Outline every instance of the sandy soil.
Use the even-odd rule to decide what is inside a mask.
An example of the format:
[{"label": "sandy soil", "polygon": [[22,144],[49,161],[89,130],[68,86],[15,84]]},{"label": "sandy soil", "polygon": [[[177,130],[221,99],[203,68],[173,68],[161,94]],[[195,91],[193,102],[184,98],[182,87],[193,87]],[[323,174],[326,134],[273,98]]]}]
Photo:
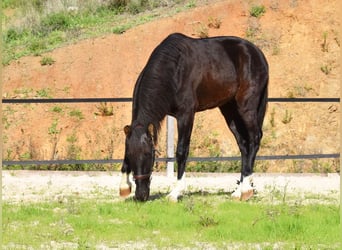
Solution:
[{"label": "sandy soil", "polygon": [[[14,98],[37,97],[37,90],[48,90],[52,97],[130,97],[137,77],[155,46],[171,32],[180,32],[196,37],[200,26],[207,26],[210,18],[216,18],[222,21],[220,29],[208,28],[208,36],[229,35],[245,37],[249,32],[249,38],[262,48],[270,64],[270,97],[337,97],[340,89],[340,75],[338,58],[340,51],[338,0],[308,0],[288,1],[282,0],[256,1],[266,6],[266,12],[260,19],[250,17],[249,12],[251,5],[247,1],[227,0],[199,6],[173,16],[160,19],[134,28],[121,35],[111,34],[96,38],[85,40],[59,48],[38,57],[24,57],[3,68],[3,97]],[[124,139],[123,126],[130,122],[131,104],[111,104],[114,109],[114,116],[104,117],[96,115],[98,104],[50,105],[4,105],[4,137],[3,158],[8,160],[29,159],[65,159],[76,153],[78,158],[87,159],[122,158]],[[339,151],[339,146],[335,139],[340,137],[339,120],[340,106],[334,103],[320,104],[273,104],[269,106],[264,128],[264,138],[259,155],[284,154],[335,153]],[[238,150],[235,141],[218,111],[214,110],[197,114],[192,141],[192,151],[197,155],[204,156],[210,154],[207,143],[217,144],[220,155],[238,155]],[[299,167],[292,161],[288,164],[270,163],[262,167],[264,172],[286,172]],[[39,62],[43,56],[51,56],[56,62],[50,66],[41,66]],[[165,156],[165,137],[162,131],[158,150]],[[70,112],[75,109],[81,110],[84,120],[69,116]],[[54,137],[50,130],[56,120],[55,128],[58,132],[58,136]],[[325,65],[330,71],[326,74],[320,69]],[[58,105],[63,111],[58,113],[52,111]],[[339,165],[328,163],[334,172]],[[302,164],[300,171],[306,171],[306,165]],[[324,43],[328,49],[321,49]],[[311,168],[313,163],[309,162]]]},{"label": "sandy soil", "polygon": [[[84,199],[91,198],[119,201],[123,199],[119,197],[119,186],[121,177],[119,172],[65,172],[43,171],[3,171],[2,176],[2,199],[6,202],[21,202],[54,201],[62,201],[71,196],[77,196]],[[285,195],[289,201],[298,201],[304,204],[310,202],[315,202],[319,203],[326,202],[339,204],[340,196],[340,176],[336,174],[317,175],[313,174],[255,174],[253,180],[254,185],[257,191],[257,197],[266,201],[275,201]],[[186,194],[201,192],[206,192],[213,193],[224,192],[229,196],[232,191],[236,188],[236,182],[239,178],[239,174],[196,174],[186,173],[186,181],[188,189]],[[175,183],[176,178],[171,178],[159,173],[154,173],[151,185],[151,199],[156,198],[160,198],[160,194],[167,194]]]}]

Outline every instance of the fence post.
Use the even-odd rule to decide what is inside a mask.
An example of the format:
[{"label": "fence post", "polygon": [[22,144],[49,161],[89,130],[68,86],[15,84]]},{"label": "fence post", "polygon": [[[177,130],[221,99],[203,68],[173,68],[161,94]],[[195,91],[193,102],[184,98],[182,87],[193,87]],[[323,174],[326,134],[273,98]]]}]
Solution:
[{"label": "fence post", "polygon": [[[167,158],[173,158],[174,156],[174,118],[170,116],[167,116],[167,140],[166,144],[167,148]],[[167,161],[167,177],[173,177],[174,175],[174,161]]]}]

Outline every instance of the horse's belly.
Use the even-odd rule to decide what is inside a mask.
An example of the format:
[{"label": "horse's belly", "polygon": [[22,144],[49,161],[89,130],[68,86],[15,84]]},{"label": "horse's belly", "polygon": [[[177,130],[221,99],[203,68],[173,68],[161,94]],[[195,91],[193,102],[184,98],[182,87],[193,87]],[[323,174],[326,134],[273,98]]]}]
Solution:
[{"label": "horse's belly", "polygon": [[197,111],[201,111],[221,106],[222,105],[230,100],[235,96],[237,88],[237,83],[233,82],[225,83],[211,82],[208,82],[204,83],[200,83],[196,90],[196,94],[198,106]]}]

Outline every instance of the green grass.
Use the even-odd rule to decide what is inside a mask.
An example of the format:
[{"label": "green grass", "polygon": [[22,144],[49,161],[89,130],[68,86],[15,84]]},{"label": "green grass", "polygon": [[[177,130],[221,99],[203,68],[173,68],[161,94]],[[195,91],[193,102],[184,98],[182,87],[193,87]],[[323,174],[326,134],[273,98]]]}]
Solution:
[{"label": "green grass", "polygon": [[[153,20],[162,15],[171,15],[175,13],[196,6],[192,4],[189,5],[188,1],[182,0],[160,1],[154,0],[144,1],[146,0],[124,1],[117,0],[105,1],[81,1],[75,6],[70,6],[67,1],[62,1],[63,9],[58,8],[54,1],[44,0],[27,1],[15,0],[5,0],[2,6],[5,11],[2,17],[3,25],[3,52],[2,61],[3,65],[9,64],[11,61],[27,55],[40,55],[45,52],[50,51],[65,44],[75,42],[82,39],[113,33],[120,34],[133,27]],[[69,7],[76,7],[77,11],[65,11]],[[15,14],[7,14],[6,10],[14,10],[9,12]],[[46,4],[51,9],[47,12]]]},{"label": "green grass", "polygon": [[319,245],[329,249],[338,249],[340,225],[339,207],[335,205],[271,205],[261,204],[256,201],[246,203],[231,201],[229,197],[224,195],[197,195],[186,196],[177,204],[167,202],[163,197],[147,203],[137,203],[131,200],[125,201],[97,200],[68,197],[67,201],[27,204],[3,204],[3,243],[6,247],[12,245],[38,248],[44,245],[49,247],[52,242],[63,244],[72,244],[80,249],[95,249],[99,244],[114,248],[128,243],[141,242],[151,248],[174,247],[172,248],[194,247],[198,244],[207,244],[218,248],[235,244],[275,244],[281,242],[285,248],[293,249],[297,248],[316,249]]}]

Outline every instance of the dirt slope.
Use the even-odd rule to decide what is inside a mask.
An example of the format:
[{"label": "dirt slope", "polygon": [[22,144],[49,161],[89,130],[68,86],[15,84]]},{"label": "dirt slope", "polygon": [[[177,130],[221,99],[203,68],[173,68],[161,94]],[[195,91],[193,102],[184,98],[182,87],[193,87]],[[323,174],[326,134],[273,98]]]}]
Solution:
[{"label": "dirt slope", "polygon": [[[260,18],[250,17],[249,12],[252,5],[244,1],[227,0],[205,5],[131,29],[121,35],[114,34],[78,42],[55,50],[47,54],[56,61],[52,66],[40,66],[41,57],[24,57],[3,68],[3,97],[8,98],[36,97],[43,91],[54,97],[130,97],[137,77],[155,46],[170,33],[179,32],[196,37],[200,28],[207,27],[211,19],[218,19],[222,22],[219,29],[208,28],[208,36],[229,35],[245,37],[259,45],[265,53],[270,65],[269,97],[338,97],[340,92],[339,73],[340,38],[338,33],[340,25],[338,11],[338,0],[291,0],[253,1],[257,4],[264,4],[267,12]],[[130,122],[131,105],[126,103],[108,104],[114,108],[114,115],[106,117],[94,115],[98,110],[98,104],[63,104],[3,105],[4,141],[3,158],[8,160],[25,159],[55,159],[76,158],[80,159],[99,158],[122,158],[124,135],[121,128]],[[280,104],[270,103],[264,127],[264,137],[260,154],[337,153],[339,148],[336,138],[340,138],[339,105],[335,103],[319,104]],[[217,110],[197,114],[192,143],[193,155],[236,155],[238,151],[235,141]],[[258,167],[263,171],[302,171],[317,164],[305,162],[299,164],[293,162],[285,164],[266,163]],[[161,153],[165,154],[164,128],[159,146]],[[335,171],[336,165],[330,162],[326,166],[322,163],[317,168],[327,167]]]}]

